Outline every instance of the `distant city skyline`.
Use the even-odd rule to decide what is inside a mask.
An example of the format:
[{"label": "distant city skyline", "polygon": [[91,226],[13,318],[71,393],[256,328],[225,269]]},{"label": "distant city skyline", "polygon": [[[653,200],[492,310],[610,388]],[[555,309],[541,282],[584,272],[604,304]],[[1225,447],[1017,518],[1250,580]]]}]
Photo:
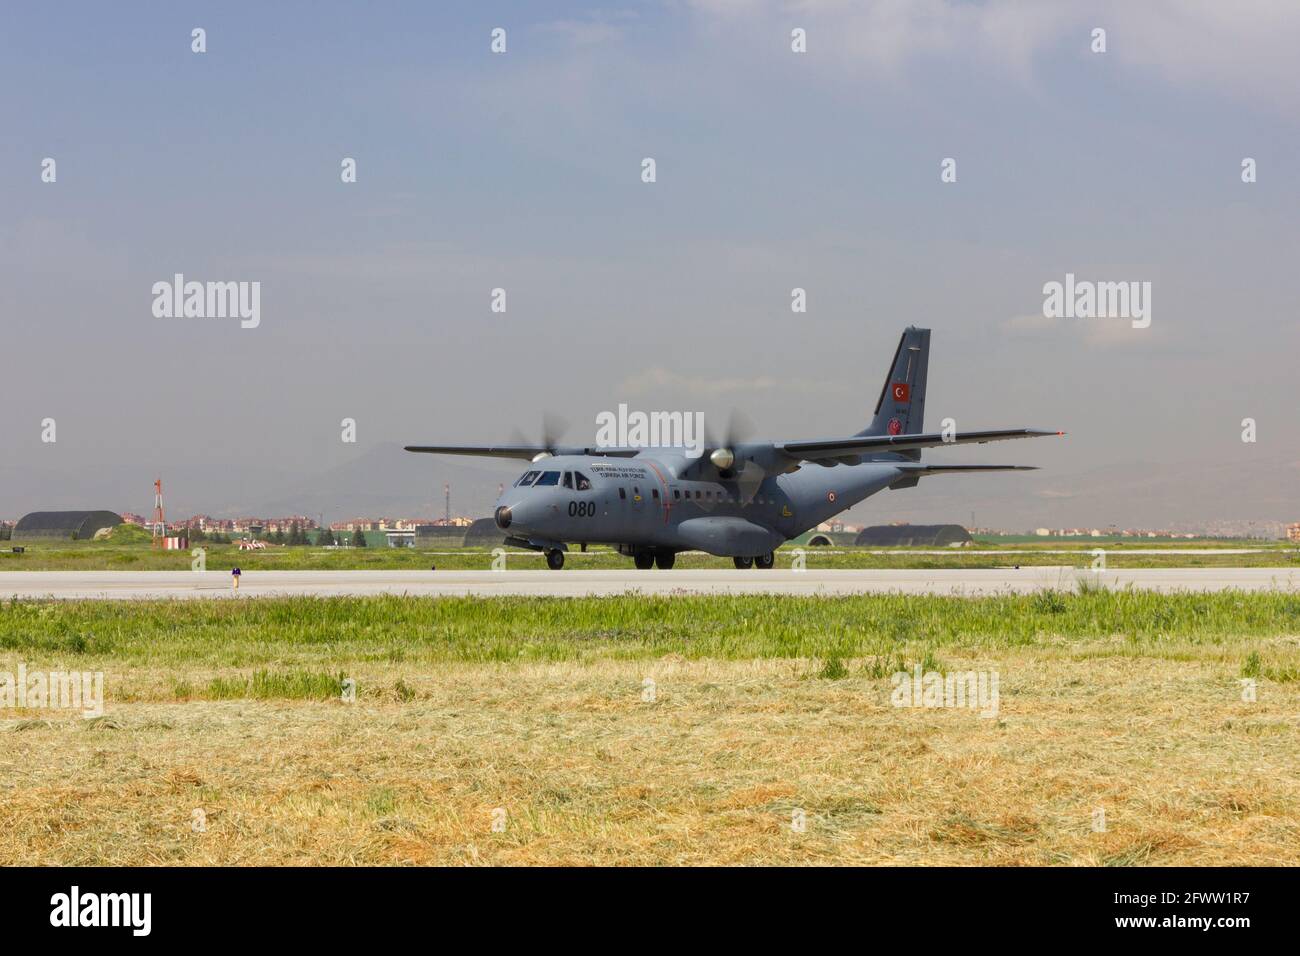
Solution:
[{"label": "distant city skyline", "polygon": [[[477,519],[473,514],[455,513],[449,518],[411,515],[395,516],[354,515],[348,518],[321,523],[319,518],[303,514],[277,515],[246,515],[219,518],[201,513],[183,517],[165,518],[165,529],[170,532],[192,529],[221,533],[249,533],[254,525],[265,532],[286,531],[296,523],[304,532],[327,528],[332,531],[375,530],[413,530],[419,527],[466,527]],[[1120,527],[1115,525],[1095,526],[1018,528],[974,525],[955,521],[973,534],[1055,537],[1135,537],[1140,538],[1191,537],[1250,538],[1300,541],[1300,522],[1276,521],[1214,521],[1177,527]],[[846,521],[843,516],[818,526],[817,530],[842,530],[855,532],[873,523]],[[149,529],[153,522],[149,516],[123,510],[118,512],[125,522]],[[0,518],[0,527],[12,527],[18,519]],[[909,520],[890,524],[913,524]]]}]

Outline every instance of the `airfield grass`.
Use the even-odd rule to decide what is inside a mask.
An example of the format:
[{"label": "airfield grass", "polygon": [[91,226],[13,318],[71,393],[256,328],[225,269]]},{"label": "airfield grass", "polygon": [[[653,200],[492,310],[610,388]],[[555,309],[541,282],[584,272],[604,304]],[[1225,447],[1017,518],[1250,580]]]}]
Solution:
[{"label": "airfield grass", "polygon": [[[1300,849],[1300,596],[1287,593],[1160,594],[1088,589],[972,599],[901,595],[558,598],[277,598],[224,602],[3,602],[0,606],[0,669],[103,671],[106,711],[95,719],[53,710],[0,711],[0,863],[85,864],[1149,864],[1296,865]],[[893,672],[918,666],[937,671],[996,670],[1000,676],[999,712],[892,707]],[[1242,679],[1256,680],[1257,700],[1243,700]],[[344,680],[355,681],[355,703],[340,699]]]},{"label": "airfield grass", "polygon": [[[1086,568],[1093,561],[1092,548],[1104,548],[1108,568],[1251,567],[1300,568],[1300,549],[1277,542],[1188,542],[1102,541],[1091,543],[1001,543],[980,540],[971,549],[882,548],[832,547],[802,549],[809,569],[964,569],[1069,565]],[[207,569],[227,571],[238,565],[242,570],[426,570],[435,565],[440,570],[489,570],[493,560],[492,549],[448,546],[427,548],[334,548],[268,546],[266,550],[241,552],[233,545],[195,544],[204,548]],[[15,542],[27,550],[16,555],[9,546],[0,546],[0,571],[189,570],[193,559],[189,551],[164,551],[151,548],[146,541],[123,544],[92,542]],[[566,556],[566,567],[589,570],[626,569],[632,562],[607,547],[595,547],[584,553],[574,547]],[[679,554],[675,567],[687,569],[731,568],[732,560],[695,552]],[[546,571],[542,554],[531,551],[507,548],[510,569]],[[796,546],[788,545],[777,551],[777,567],[788,567],[795,558]],[[1198,554],[1177,553],[1188,547],[1216,553]],[[1128,554],[1138,549],[1165,553]],[[1230,553],[1240,548],[1251,548],[1250,553]]]}]

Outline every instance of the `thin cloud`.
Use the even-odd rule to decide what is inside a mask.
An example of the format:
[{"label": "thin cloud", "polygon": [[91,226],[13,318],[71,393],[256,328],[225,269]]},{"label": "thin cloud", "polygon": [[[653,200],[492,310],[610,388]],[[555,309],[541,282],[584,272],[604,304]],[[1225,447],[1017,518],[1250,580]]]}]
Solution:
[{"label": "thin cloud", "polygon": [[739,393],[772,392],[810,394],[843,393],[847,391],[844,387],[822,382],[762,376],[746,378],[741,377],[721,378],[685,375],[662,367],[654,367],[634,374],[623,380],[619,388],[623,393],[635,395],[669,391],[704,396],[719,396]]},{"label": "thin cloud", "polygon": [[1131,318],[1059,318],[1043,316],[1041,312],[1014,316],[997,323],[997,330],[1005,337],[1023,339],[1059,339],[1065,344],[1093,349],[1143,349],[1151,347],[1168,348],[1172,338],[1167,324],[1158,324],[1154,318],[1149,328],[1133,328]]},{"label": "thin cloud", "polygon": [[776,0],[692,0],[691,5],[707,31],[719,33],[755,26],[762,30],[800,26],[808,31],[809,61],[841,71],[865,70],[890,75],[901,74],[925,60],[940,56],[948,62],[965,59],[982,69],[994,68],[1031,81],[1037,60],[1072,50],[1089,57],[1092,29],[1107,30],[1107,55],[1127,68],[1155,73],[1171,86],[1227,94],[1280,110],[1296,103],[1298,90],[1295,50],[1300,47],[1300,20],[1292,0],[1241,0],[1232,4],[1211,0],[1107,0],[1091,5],[1011,0],[972,3],[949,0],[808,0],[794,5]]},{"label": "thin cloud", "polygon": [[[560,19],[540,24],[537,29],[542,32],[560,36],[576,47],[603,46],[616,43],[624,37],[624,29],[604,16],[595,16],[590,19]],[[626,19],[630,14],[625,14],[620,17]]]}]

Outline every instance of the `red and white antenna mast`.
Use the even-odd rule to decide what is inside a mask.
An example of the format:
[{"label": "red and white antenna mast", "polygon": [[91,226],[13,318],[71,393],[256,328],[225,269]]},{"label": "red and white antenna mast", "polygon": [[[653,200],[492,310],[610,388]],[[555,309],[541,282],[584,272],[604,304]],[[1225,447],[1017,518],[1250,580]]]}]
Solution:
[{"label": "red and white antenna mast", "polygon": [[152,547],[161,547],[162,540],[165,536],[165,522],[162,493],[161,478],[155,480],[155,500],[152,527]]}]

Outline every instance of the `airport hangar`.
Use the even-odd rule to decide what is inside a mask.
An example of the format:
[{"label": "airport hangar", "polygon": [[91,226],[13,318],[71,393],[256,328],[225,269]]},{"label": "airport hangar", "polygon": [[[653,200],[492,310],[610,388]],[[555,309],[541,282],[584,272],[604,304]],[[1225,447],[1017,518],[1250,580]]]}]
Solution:
[{"label": "airport hangar", "polygon": [[120,515],[106,510],[84,511],[43,511],[26,514],[15,525],[12,534],[12,540],[92,540],[100,531],[110,531],[124,521]]}]

